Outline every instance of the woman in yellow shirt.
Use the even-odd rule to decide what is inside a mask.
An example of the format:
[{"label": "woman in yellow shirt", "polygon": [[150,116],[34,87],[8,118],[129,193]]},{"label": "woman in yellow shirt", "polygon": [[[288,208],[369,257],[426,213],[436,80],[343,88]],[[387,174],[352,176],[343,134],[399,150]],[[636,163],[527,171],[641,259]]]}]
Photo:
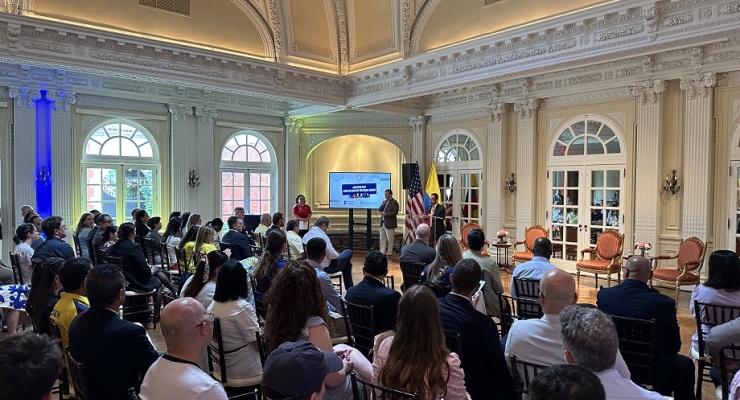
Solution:
[{"label": "woman in yellow shirt", "polygon": [[[200,261],[201,257],[217,249],[214,244],[215,234],[213,227],[205,225],[203,226],[199,227],[195,242],[187,242],[183,247],[184,255],[187,262],[187,274],[193,274],[196,266]],[[195,257],[198,259],[194,261]]]}]

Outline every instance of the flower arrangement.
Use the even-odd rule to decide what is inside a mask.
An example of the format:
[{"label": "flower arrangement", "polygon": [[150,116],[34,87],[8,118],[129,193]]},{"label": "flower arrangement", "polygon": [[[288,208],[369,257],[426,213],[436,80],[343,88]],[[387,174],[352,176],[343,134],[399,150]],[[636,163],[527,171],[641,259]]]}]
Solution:
[{"label": "flower arrangement", "polygon": [[506,231],[502,229],[496,233],[496,236],[501,240],[502,240],[507,237],[509,233]]},{"label": "flower arrangement", "polygon": [[645,252],[651,249],[652,247],[651,243],[643,241],[642,241],[635,243],[635,249],[640,251],[642,257],[646,256],[645,255]]}]

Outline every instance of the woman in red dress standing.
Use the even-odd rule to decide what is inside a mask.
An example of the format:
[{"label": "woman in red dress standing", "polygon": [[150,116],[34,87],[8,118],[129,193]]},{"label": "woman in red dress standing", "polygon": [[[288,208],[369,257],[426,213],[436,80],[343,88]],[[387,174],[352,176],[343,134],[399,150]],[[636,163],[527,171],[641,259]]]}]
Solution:
[{"label": "woman in red dress standing", "polygon": [[292,210],[292,214],[295,220],[298,221],[299,229],[299,234],[302,238],[309,229],[309,220],[312,214],[310,206],[306,204],[305,197],[302,195],[298,195],[296,198],[296,203]]}]

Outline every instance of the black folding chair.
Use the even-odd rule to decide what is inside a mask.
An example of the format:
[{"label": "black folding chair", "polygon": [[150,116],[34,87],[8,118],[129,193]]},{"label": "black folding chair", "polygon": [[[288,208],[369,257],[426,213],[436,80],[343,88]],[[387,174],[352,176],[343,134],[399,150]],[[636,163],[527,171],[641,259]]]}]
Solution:
[{"label": "black folding chair", "polygon": [[462,336],[460,333],[450,332],[444,332],[445,339],[448,349],[452,352],[456,353],[461,362],[461,367],[463,367],[463,357]]},{"label": "black folding chair", "polygon": [[[224,347],[219,318],[213,318],[213,337],[207,349],[208,359],[208,366],[210,374],[213,378],[221,382],[229,397],[236,396],[245,396],[240,398],[248,398],[258,400],[260,395],[261,374],[255,378],[253,384],[242,386],[233,386],[229,384],[226,366],[225,355],[235,350],[224,350]],[[219,366],[219,373],[215,374],[214,362]]]},{"label": "black folding chair", "polygon": [[77,257],[83,257],[82,249],[81,247],[79,238],[77,234],[73,233],[72,236],[75,249],[75,254],[76,252]]},{"label": "black folding chair", "polygon": [[515,355],[511,355],[510,364],[516,392],[518,400],[523,400],[525,394],[529,394],[529,384],[543,369],[547,368],[547,366],[526,362],[518,359]]},{"label": "black folding chair", "polygon": [[[655,319],[649,320],[629,318],[610,315],[610,317],[614,323],[616,328],[619,341],[619,349],[627,366],[630,371],[632,379],[637,385],[643,385],[652,391],[653,380],[655,349],[655,343],[657,332],[657,322]],[[635,377],[646,377],[645,381],[636,380]]]},{"label": "black folding chair", "polygon": [[266,312],[266,308],[264,304],[264,299],[266,294],[269,289],[270,285],[269,281],[259,281],[250,276],[249,280],[252,287],[253,295],[255,303],[255,309],[258,320],[262,321],[266,321],[267,314]]},{"label": "black folding chair", "polygon": [[540,318],[544,315],[539,301],[540,285],[540,281],[537,279],[513,278],[513,280],[517,302],[517,314],[521,319]]},{"label": "black folding chair", "polygon": [[384,387],[364,380],[355,372],[351,370],[350,377],[354,400],[402,400],[404,399],[419,400],[420,398],[418,394],[409,393],[399,390]]},{"label": "black folding chair", "polygon": [[712,367],[712,362],[707,351],[705,343],[706,336],[712,327],[728,322],[733,319],[740,317],[740,307],[726,306],[696,301],[694,303],[694,315],[697,326],[698,338],[698,349],[692,349],[692,354],[697,362],[697,371],[696,394],[697,399],[701,399],[702,385],[703,381],[711,382],[710,379],[705,378],[705,373],[708,377],[707,371]]},{"label": "black folding chair", "polygon": [[[24,282],[18,257],[15,253],[9,252],[11,264],[11,267],[13,274],[14,283],[17,285],[22,285],[26,283]],[[30,282],[27,283],[30,284]]]},{"label": "black folding chair", "polygon": [[500,308],[499,324],[500,336],[506,335],[509,331],[512,325],[515,320],[520,319],[516,314],[516,310],[515,299],[510,296],[502,294],[498,294],[499,300],[499,310]]},{"label": "black folding chair", "polygon": [[349,345],[354,347],[367,357],[374,346],[374,337],[379,332],[376,332],[374,316],[374,306],[369,306],[352,303],[347,301],[343,298],[340,299]]},{"label": "black folding chair", "polygon": [[263,333],[257,332],[256,334],[258,349],[260,356],[261,363],[263,367],[269,354],[271,353],[266,339]]},{"label": "black folding chair", "polygon": [[94,400],[89,391],[89,387],[87,383],[84,364],[76,361],[70,353],[69,346],[66,349],[66,354],[70,369],[72,379],[72,383],[75,390],[75,396],[77,400]]},{"label": "black folding chair", "polygon": [[383,282],[385,286],[393,290],[395,290],[395,286],[394,277],[390,275],[386,275],[384,278]]},{"label": "black folding chair", "polygon": [[[59,377],[60,385],[56,387],[58,391],[59,395],[59,400],[63,400],[64,396],[69,396],[69,381],[67,371],[67,362],[66,357],[63,356],[64,365],[60,373]],[[62,353],[64,353],[64,348],[62,342],[62,338],[61,331],[59,326],[53,319],[49,318],[49,323],[51,336],[56,340]]]},{"label": "black folding chair", "polygon": [[424,264],[416,263],[404,262],[400,262],[400,267],[402,274],[403,282],[401,290],[404,291],[412,286],[419,284],[421,274],[425,266]]}]

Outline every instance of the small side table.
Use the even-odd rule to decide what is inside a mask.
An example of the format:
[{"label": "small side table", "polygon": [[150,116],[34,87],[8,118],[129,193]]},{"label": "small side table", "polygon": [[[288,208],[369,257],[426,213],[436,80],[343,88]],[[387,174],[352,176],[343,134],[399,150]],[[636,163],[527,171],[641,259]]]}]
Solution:
[{"label": "small side table", "polygon": [[[509,250],[511,247],[512,243],[508,241],[502,243],[497,241],[490,244],[490,246],[494,247],[496,250],[497,259],[499,268],[503,268],[507,270],[509,269],[513,270],[513,268],[509,268],[509,263],[508,265],[509,257]],[[503,252],[505,261],[502,264],[501,259],[501,253]]]}]

